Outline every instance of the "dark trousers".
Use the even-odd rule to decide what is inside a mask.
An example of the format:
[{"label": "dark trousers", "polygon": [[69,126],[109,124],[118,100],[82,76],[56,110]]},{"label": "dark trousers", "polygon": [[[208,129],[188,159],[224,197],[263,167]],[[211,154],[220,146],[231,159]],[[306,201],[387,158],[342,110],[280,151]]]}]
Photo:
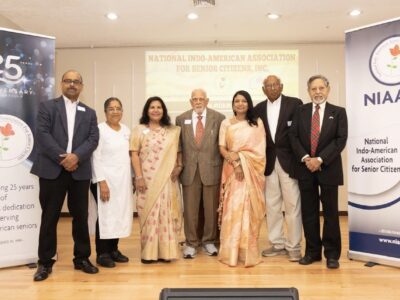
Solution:
[{"label": "dark trousers", "polygon": [[[109,253],[113,252],[118,250],[118,244],[119,240],[118,238],[112,239],[101,239],[100,236],[99,221],[97,218],[96,225],[95,243],[96,245],[96,253],[98,256],[102,254]],[[90,185],[90,189],[93,195],[96,202],[97,203],[98,202],[97,191],[97,184],[92,184]]]},{"label": "dark trousers", "polygon": [[[313,180],[299,180],[299,185],[301,196],[301,208],[304,233],[306,241],[306,254],[314,258],[321,258],[322,246],[324,247],[324,256],[327,258],[339,259],[341,254],[341,240],[338,209],[338,185],[327,185],[319,183],[316,174],[313,174]],[[320,236],[320,200],[322,204],[324,224],[323,223],[322,239]]]},{"label": "dark trousers", "polygon": [[51,266],[55,262],[53,258],[57,250],[57,225],[66,194],[68,193],[68,209],[73,219],[72,224],[72,234],[74,242],[74,262],[78,262],[89,257],[91,253],[90,246],[90,242],[88,228],[88,198],[89,180],[74,180],[70,172],[63,170],[57,178],[52,180],[40,178],[39,183],[40,187],[39,198],[42,210],[40,231],[39,236],[39,247],[38,251],[39,259],[38,263],[47,266]]}]

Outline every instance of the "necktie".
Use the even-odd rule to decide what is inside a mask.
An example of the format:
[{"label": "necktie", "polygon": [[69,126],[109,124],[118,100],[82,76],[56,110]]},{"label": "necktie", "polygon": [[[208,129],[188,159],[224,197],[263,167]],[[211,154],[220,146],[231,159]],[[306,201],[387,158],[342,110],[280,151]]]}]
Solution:
[{"label": "necktie", "polygon": [[318,104],[315,106],[315,110],[312,117],[311,128],[311,157],[314,157],[315,155],[318,144],[320,133],[320,119],[319,110],[320,106]]},{"label": "necktie", "polygon": [[204,133],[204,127],[202,121],[202,116],[200,115],[197,116],[198,120],[196,126],[195,141],[198,147],[200,144],[202,140]]}]

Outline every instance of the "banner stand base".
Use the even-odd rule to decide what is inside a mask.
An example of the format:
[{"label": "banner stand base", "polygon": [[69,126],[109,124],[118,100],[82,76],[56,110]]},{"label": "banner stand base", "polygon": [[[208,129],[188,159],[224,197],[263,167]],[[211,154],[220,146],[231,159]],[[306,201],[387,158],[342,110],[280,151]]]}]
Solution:
[{"label": "banner stand base", "polygon": [[33,269],[37,268],[37,263],[30,263],[26,265],[28,268]]},{"label": "banner stand base", "polygon": [[368,262],[363,266],[369,267],[373,267],[377,265],[379,265],[379,263],[377,263],[369,261],[370,262]]},{"label": "banner stand base", "polygon": [[366,253],[348,250],[348,257],[350,260],[354,260],[366,262],[366,265],[370,263],[372,267],[373,265],[371,264],[378,265],[383,265],[400,268],[400,259],[384,256],[368,253]]}]

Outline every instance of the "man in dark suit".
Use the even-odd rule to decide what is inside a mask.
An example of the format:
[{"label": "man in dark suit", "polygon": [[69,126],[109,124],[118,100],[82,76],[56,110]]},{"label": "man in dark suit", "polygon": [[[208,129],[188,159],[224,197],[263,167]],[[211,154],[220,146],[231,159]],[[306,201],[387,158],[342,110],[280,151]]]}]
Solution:
[{"label": "man in dark suit", "polygon": [[[343,107],[336,106],[326,102],[330,91],[329,81],[323,75],[314,75],[308,81],[308,90],[312,103],[305,104],[296,112],[290,132],[290,139],[296,158],[295,178],[298,178],[301,195],[301,205],[303,226],[306,242],[305,255],[300,259],[299,263],[305,266],[321,259],[322,245],[324,249],[324,254],[327,260],[327,267],[333,269],[339,268],[339,260],[341,252],[341,241],[338,210],[338,185],[343,185],[343,175],[341,153],[346,144],[348,133],[348,127],[346,111]],[[320,236],[319,204],[321,200],[324,220],[322,240]]]},{"label": "man in dark suit", "polygon": [[[301,257],[300,245],[302,234],[301,214],[300,203],[300,193],[297,180],[293,178],[294,172],[294,155],[290,143],[288,133],[291,126],[294,113],[303,102],[299,99],[282,95],[283,85],[280,79],[275,75],[270,75],[263,81],[263,91],[267,98],[255,107],[255,112],[262,120],[267,133],[266,135],[267,141],[266,153],[267,161],[265,172],[266,180],[266,188],[265,192],[267,213],[267,220],[268,238],[271,246],[262,252],[262,256],[288,255],[290,261],[298,261]],[[287,229],[287,236],[285,239],[284,230],[284,221],[286,221]],[[282,213],[282,204],[284,204],[285,210],[285,214]]]},{"label": "man in dark suit", "polygon": [[82,78],[78,72],[71,70],[63,74],[61,84],[63,96],[41,103],[37,117],[36,141],[38,152],[30,172],[38,176],[40,189],[39,198],[42,211],[38,253],[39,257],[38,268],[34,276],[34,281],[44,281],[52,271],[52,267],[57,248],[57,224],[66,194],[68,193],[68,205],[69,211],[73,218],[72,225],[72,233],[74,241],[74,268],[92,274],[99,271],[88,259],[91,253],[87,219],[88,219],[88,193],[91,174],[91,164],[90,160],[92,153],[97,147],[99,136],[95,111],[79,101],[79,96],[83,87]]},{"label": "man in dark suit", "polygon": [[[218,250],[214,245],[218,238],[217,233],[217,210],[219,202],[219,187],[221,178],[222,166],[222,159],[219,151],[218,142],[220,124],[225,117],[220,113],[207,107],[209,100],[206,93],[203,89],[196,89],[192,91],[190,102],[192,106],[191,110],[185,112],[176,118],[176,125],[181,126],[181,145],[183,160],[183,169],[180,177],[183,188],[184,214],[184,228],[186,240],[186,245],[183,251],[184,258],[195,258],[198,246],[202,245],[204,250],[207,255],[213,256],[217,255]],[[204,223],[198,220],[204,215]],[[199,232],[203,233],[201,238]],[[197,228],[202,225],[204,228]]]}]

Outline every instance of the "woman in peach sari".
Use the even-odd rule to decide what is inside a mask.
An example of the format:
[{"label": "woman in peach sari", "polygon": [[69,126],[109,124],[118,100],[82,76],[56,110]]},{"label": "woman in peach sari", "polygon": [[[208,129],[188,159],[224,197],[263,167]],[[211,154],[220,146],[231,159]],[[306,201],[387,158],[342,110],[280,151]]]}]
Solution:
[{"label": "woman in peach sari", "polygon": [[141,250],[141,262],[147,264],[159,261],[167,262],[178,257],[178,240],[182,222],[181,199],[178,178],[182,168],[179,144],[180,127],[171,125],[166,106],[160,97],[150,97],[144,107],[140,124],[133,129],[131,142],[132,162],[135,173],[135,184],[137,191],[137,208],[140,224]]},{"label": "woman in peach sari", "polygon": [[266,160],[265,153],[266,143],[265,132],[262,120],[254,118],[252,98],[246,91],[237,91],[233,97],[232,106],[234,114],[232,118],[224,120],[221,125],[219,136],[220,151],[224,159],[221,183],[221,194],[219,212],[219,219],[221,227],[220,240],[219,261],[230,266],[236,266],[240,260],[247,268],[262,262],[258,244],[259,230],[265,215],[264,185],[265,181],[264,172]]}]

